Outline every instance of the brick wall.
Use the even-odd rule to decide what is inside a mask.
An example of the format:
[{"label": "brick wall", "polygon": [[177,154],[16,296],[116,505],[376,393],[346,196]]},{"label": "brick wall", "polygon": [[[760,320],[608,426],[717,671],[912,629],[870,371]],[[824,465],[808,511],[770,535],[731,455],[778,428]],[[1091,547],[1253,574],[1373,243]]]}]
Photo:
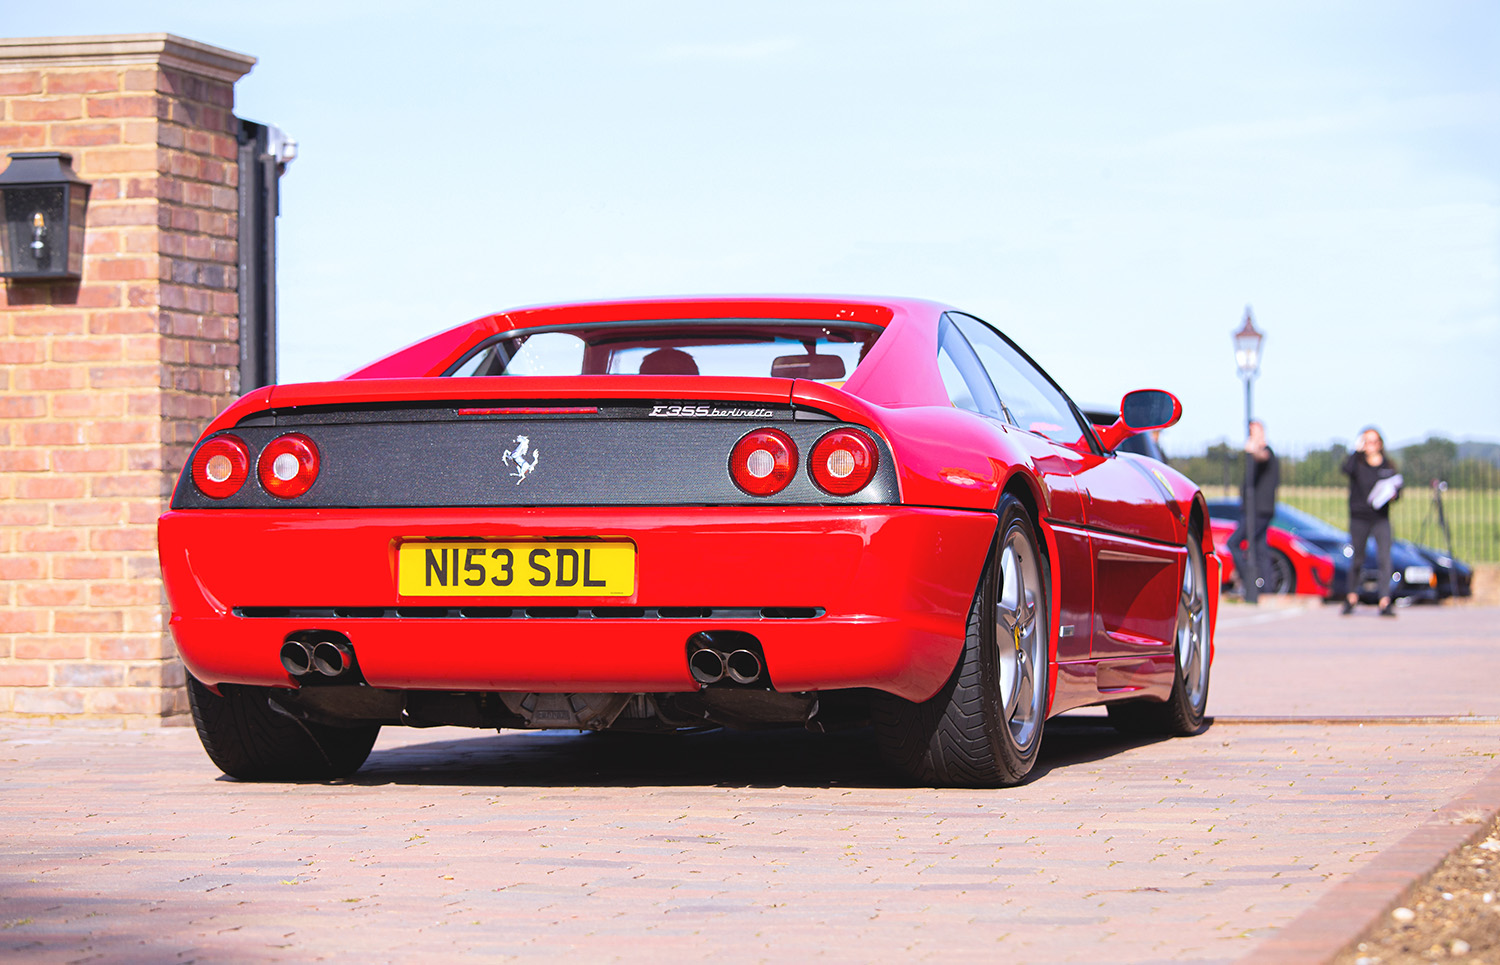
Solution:
[{"label": "brick wall", "polygon": [[191,444],[208,420],[237,394],[237,124],[233,115],[234,84],[254,59],[163,34],[32,41],[0,40],[0,151],[68,151],[78,176],[91,183],[82,282],[6,282],[0,294],[0,715],[122,715],[145,722],[185,712],[182,672],[164,625],[166,615],[155,547],[155,524]]}]

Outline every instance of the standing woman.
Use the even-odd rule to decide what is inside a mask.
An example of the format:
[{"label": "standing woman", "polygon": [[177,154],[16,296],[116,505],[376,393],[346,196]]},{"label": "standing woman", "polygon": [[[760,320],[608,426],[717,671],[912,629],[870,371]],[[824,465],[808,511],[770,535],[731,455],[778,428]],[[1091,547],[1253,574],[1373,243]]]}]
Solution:
[{"label": "standing woman", "polygon": [[1392,533],[1389,518],[1390,505],[1399,495],[1403,480],[1385,453],[1382,435],[1370,426],[1361,432],[1356,449],[1347,458],[1340,469],[1350,477],[1349,507],[1352,556],[1348,592],[1342,613],[1350,614],[1359,600],[1358,591],[1366,555],[1367,543],[1372,534],[1376,542],[1378,563],[1379,611],[1382,616],[1395,616],[1390,593],[1392,572],[1391,551]]}]

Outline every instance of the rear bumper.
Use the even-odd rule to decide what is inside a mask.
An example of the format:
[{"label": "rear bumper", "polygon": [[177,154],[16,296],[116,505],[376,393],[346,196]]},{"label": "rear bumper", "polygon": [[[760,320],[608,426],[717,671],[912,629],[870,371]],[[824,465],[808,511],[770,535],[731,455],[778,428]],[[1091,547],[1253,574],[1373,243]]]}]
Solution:
[{"label": "rear bumper", "polygon": [[[764,649],[768,674],[781,692],[873,686],[917,701],[928,698],[945,682],[957,660],[968,610],[997,523],[993,514],[885,506],[862,508],[649,508],[486,510],[193,510],[168,512],[158,523],[162,569],[172,611],[170,628],[189,671],[203,682],[295,686],[280,664],[278,652],[288,633],[312,629],[335,630],[349,637],[366,680],[374,687],[447,690],[563,692],[668,692],[697,690],[686,663],[686,639],[697,631],[736,630],[753,634]],[[636,593],[628,598],[419,598],[396,595],[396,546],[410,538],[528,539],[597,537],[632,540],[636,547]],[[464,616],[461,607],[513,607],[511,616]],[[400,616],[397,607],[447,607],[448,616]],[[381,608],[379,617],[331,615],[335,609]],[[645,608],[643,615],[592,615],[595,608]],[[816,617],[775,615],[787,608],[817,609]],[[709,612],[705,617],[672,615],[671,607]]]}]

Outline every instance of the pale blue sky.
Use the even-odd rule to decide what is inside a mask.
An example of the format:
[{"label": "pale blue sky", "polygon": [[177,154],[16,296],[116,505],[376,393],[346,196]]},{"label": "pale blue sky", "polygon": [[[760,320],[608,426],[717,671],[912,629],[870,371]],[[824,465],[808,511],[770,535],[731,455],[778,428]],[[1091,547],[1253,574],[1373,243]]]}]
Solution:
[{"label": "pale blue sky", "polygon": [[238,89],[238,114],[283,127],[302,150],[283,181],[280,363],[284,381],[329,378],[438,329],[502,308],[547,301],[658,294],[796,292],[913,295],[952,303],[1002,326],[1079,400],[1111,402],[1130,387],[1161,386],[1181,395],[1186,415],[1163,441],[1175,452],[1241,433],[1244,406],[1229,337],[1249,303],[1268,336],[1255,407],[1283,447],[1346,439],[1372,421],[1396,444],[1426,437],[1500,438],[1500,4],[1488,2],[860,2],[252,3],[76,2],[46,6],[6,0],[0,31],[19,36],[167,31],[260,58]]}]

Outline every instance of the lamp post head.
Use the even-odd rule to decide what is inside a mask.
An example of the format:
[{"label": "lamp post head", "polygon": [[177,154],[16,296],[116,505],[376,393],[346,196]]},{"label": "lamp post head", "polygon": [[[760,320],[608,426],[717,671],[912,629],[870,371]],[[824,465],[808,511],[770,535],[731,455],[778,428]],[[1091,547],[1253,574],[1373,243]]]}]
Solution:
[{"label": "lamp post head", "polygon": [[1241,378],[1248,381],[1258,373],[1261,349],[1264,334],[1255,328],[1252,310],[1247,306],[1241,328],[1232,333],[1237,367]]}]

